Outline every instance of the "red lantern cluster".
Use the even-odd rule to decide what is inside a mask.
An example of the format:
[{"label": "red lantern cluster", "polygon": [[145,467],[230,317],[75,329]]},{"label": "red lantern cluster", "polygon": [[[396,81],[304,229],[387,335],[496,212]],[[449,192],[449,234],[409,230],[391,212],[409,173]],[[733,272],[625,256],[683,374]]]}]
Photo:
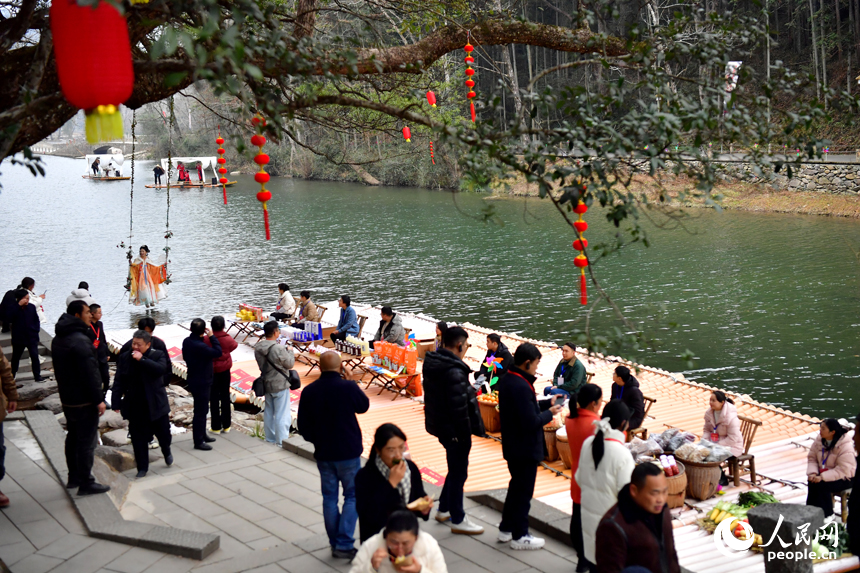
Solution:
[{"label": "red lantern cluster", "polygon": [[[426,95],[427,100],[431,107],[436,107],[436,97],[433,91],[428,91]],[[432,139],[429,143],[430,151],[431,162],[434,166],[435,162],[433,148],[433,144]]]},{"label": "red lantern cluster", "polygon": [[475,83],[473,78],[475,71],[470,65],[474,63],[474,59],[472,55],[474,48],[468,41],[463,50],[467,53],[467,55],[464,60],[467,65],[465,72],[467,79],[464,84],[470,89],[466,96],[468,97],[470,102],[470,110],[473,123],[476,121],[476,116],[473,98],[477,96],[474,90]]},{"label": "red lantern cluster", "polygon": [[219,181],[222,185],[223,197],[223,201],[226,206],[227,203],[226,184],[228,183],[227,174],[227,170],[225,166],[227,160],[224,158],[225,150],[223,147],[225,140],[221,137],[220,130],[220,125],[219,128],[219,133],[215,143],[219,146],[217,151],[219,155],[217,162],[219,166],[218,171],[220,177]]},{"label": "red lantern cluster", "polygon": [[[583,237],[583,233],[588,229],[588,223],[582,218],[588,209],[587,205],[580,199],[574,208],[574,212],[578,214],[578,218],[573,224],[579,237],[573,242],[572,247],[581,253],[574,258],[574,265],[580,269],[581,305],[587,305],[587,282],[585,270],[589,263],[584,251],[588,246],[588,241]],[[582,197],[588,186],[582,185],[581,190]]]},{"label": "red lantern cluster", "polygon": [[54,0],[50,8],[50,22],[58,77],[63,94],[72,105],[86,111],[86,139],[91,143],[122,138],[122,119],[117,107],[131,96],[134,83],[134,75],[126,18],[109,2],[99,2],[95,8],[91,6],[79,6],[76,0]]},{"label": "red lantern cluster", "polygon": [[265,167],[269,162],[270,159],[268,155],[263,153],[262,149],[266,142],[266,138],[262,134],[262,130],[266,124],[266,120],[259,114],[252,119],[252,123],[255,128],[257,133],[250,139],[252,145],[258,147],[258,152],[254,158],[254,162],[260,166],[259,170],[255,175],[254,180],[261,185],[261,189],[256,196],[257,200],[261,202],[263,209],[266,240],[270,240],[270,228],[269,215],[267,207],[267,202],[271,199],[272,195],[270,191],[266,189],[265,185],[269,182],[270,178],[269,174],[265,172]]}]

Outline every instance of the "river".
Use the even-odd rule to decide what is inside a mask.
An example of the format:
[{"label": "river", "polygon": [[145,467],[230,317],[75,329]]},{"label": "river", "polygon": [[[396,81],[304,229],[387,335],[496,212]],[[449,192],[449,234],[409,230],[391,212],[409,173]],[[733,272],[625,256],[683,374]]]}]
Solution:
[{"label": "river", "polygon": [[[316,301],[331,300],[345,292],[358,302],[392,305],[396,310],[425,313],[452,322],[469,322],[538,339],[563,342],[584,311],[580,304],[571,233],[548,203],[533,198],[493,201],[504,227],[475,219],[484,202],[482,196],[406,188],[375,188],[350,184],[273,179],[271,201],[272,241],[264,241],[261,204],[254,199],[258,188],[250,176],[238,176],[239,184],[228,190],[229,205],[223,206],[220,189],[171,190],[171,283],[168,298],[155,312],[156,319],[167,324],[234,308],[240,301],[273,307],[279,281],[288,282],[294,294],[308,288]],[[658,345],[633,357],[642,363],[684,373],[691,379],[751,395],[755,398],[810,415],[853,417],[860,409],[860,315],[860,258],[860,225],[851,219],[694,210],[684,229],[663,230],[647,222],[652,247],[633,245],[594,266],[605,288],[631,318],[642,323]],[[126,258],[117,245],[129,238],[129,182],[94,182],[82,179],[86,161],[46,156],[47,176],[35,178],[23,168],[2,164],[0,203],[0,288],[13,288],[24,275],[34,276],[38,293],[47,288],[46,311],[53,321],[61,314],[65,298],[81,279],[89,282],[93,296],[104,306],[106,328],[131,328],[144,313],[125,301]],[[148,244],[155,255],[164,247],[167,191],[143,188],[151,179],[152,162],[136,162],[132,245]],[[591,244],[610,239],[614,232],[597,207],[587,214]],[[596,328],[615,326],[608,308],[595,314]],[[679,357],[687,348],[696,356],[693,371]]]}]

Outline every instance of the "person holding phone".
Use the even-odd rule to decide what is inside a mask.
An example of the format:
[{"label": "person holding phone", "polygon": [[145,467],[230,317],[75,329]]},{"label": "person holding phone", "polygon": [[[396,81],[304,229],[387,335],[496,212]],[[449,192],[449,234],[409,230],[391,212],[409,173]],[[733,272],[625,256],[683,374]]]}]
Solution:
[{"label": "person holding phone", "polygon": [[545,443],[543,427],[551,421],[553,416],[562,410],[563,396],[558,396],[551,400],[537,401],[534,385],[537,369],[542,356],[538,348],[530,343],[522,343],[513,354],[513,365],[498,383],[503,455],[507,463],[511,477],[499,527],[498,541],[504,543],[509,542],[513,550],[537,550],[544,546],[546,540],[530,535],[528,527],[528,514],[534,490],[538,464],[545,458]]}]

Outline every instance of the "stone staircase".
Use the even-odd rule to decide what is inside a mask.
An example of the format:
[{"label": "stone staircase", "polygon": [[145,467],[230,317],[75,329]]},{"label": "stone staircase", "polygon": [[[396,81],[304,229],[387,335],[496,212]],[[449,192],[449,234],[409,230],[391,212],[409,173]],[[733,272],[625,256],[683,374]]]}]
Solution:
[{"label": "stone staircase", "polygon": [[[35,382],[33,374],[29,351],[25,350],[20,362],[16,378],[19,394],[19,409],[28,409],[33,407],[40,401],[46,397],[57,392],[57,386],[53,376],[53,364],[50,352],[52,336],[43,329],[40,334],[39,357],[43,382]],[[0,333],[0,348],[7,359],[11,361],[12,353],[11,333]]]}]

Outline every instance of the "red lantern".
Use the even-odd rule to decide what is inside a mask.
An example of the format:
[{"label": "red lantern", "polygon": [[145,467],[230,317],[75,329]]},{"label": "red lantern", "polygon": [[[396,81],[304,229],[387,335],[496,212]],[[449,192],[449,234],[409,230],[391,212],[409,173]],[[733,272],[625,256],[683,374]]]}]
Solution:
[{"label": "red lantern", "polygon": [[64,96],[73,105],[86,111],[86,139],[91,143],[122,138],[122,119],[117,107],[131,96],[134,83],[134,74],[126,19],[109,2],[99,2],[97,7],[79,6],[75,0],[56,0],[50,4],[50,22],[58,77]]},{"label": "red lantern", "polygon": [[408,142],[411,142],[411,131],[409,127],[405,125],[402,130],[403,135],[404,139]]},{"label": "red lantern", "polygon": [[[588,241],[581,235],[588,229],[588,224],[583,219],[583,215],[588,209],[587,205],[580,199],[574,208],[574,212],[578,214],[578,218],[573,224],[579,236],[572,244],[572,247],[581,253],[574,259],[574,264],[580,271],[581,305],[587,305],[587,281],[585,273],[585,268],[590,264],[584,252],[588,245]],[[580,197],[584,196],[587,186],[581,185]]]},{"label": "red lantern", "polygon": [[473,98],[477,96],[473,89],[476,83],[471,79],[475,73],[475,71],[470,64],[474,63],[474,59],[471,54],[475,48],[469,43],[470,37],[470,31],[468,34],[467,44],[464,46],[464,50],[467,54],[464,60],[467,65],[467,69],[465,71],[467,78],[465,85],[469,88],[469,92],[467,94],[470,104],[470,112],[473,123],[476,121],[476,113]]},{"label": "red lantern", "polygon": [[228,170],[223,166],[226,162],[226,159],[224,158],[225,150],[223,147],[225,140],[221,137],[220,130],[220,125],[219,127],[219,134],[215,141],[219,147],[217,151],[219,155],[217,162],[222,165],[222,167],[218,168],[218,173],[223,176],[218,180],[222,185],[223,201],[226,206],[227,203],[226,185],[228,180],[225,176]]},{"label": "red lantern", "polygon": [[258,114],[252,119],[252,123],[258,132],[251,139],[252,144],[258,147],[258,154],[254,157],[254,161],[261,167],[255,177],[255,181],[261,184],[261,189],[256,196],[258,201],[262,202],[264,217],[264,221],[266,240],[270,240],[270,232],[269,213],[267,207],[267,203],[272,197],[271,192],[266,189],[265,185],[269,180],[269,175],[265,171],[265,166],[269,161],[269,156],[261,152],[266,140],[260,133],[266,122],[264,118]]},{"label": "red lantern", "polygon": [[428,91],[426,95],[427,95],[427,98],[428,102],[431,106],[432,107],[436,107],[436,97],[433,91]]}]

